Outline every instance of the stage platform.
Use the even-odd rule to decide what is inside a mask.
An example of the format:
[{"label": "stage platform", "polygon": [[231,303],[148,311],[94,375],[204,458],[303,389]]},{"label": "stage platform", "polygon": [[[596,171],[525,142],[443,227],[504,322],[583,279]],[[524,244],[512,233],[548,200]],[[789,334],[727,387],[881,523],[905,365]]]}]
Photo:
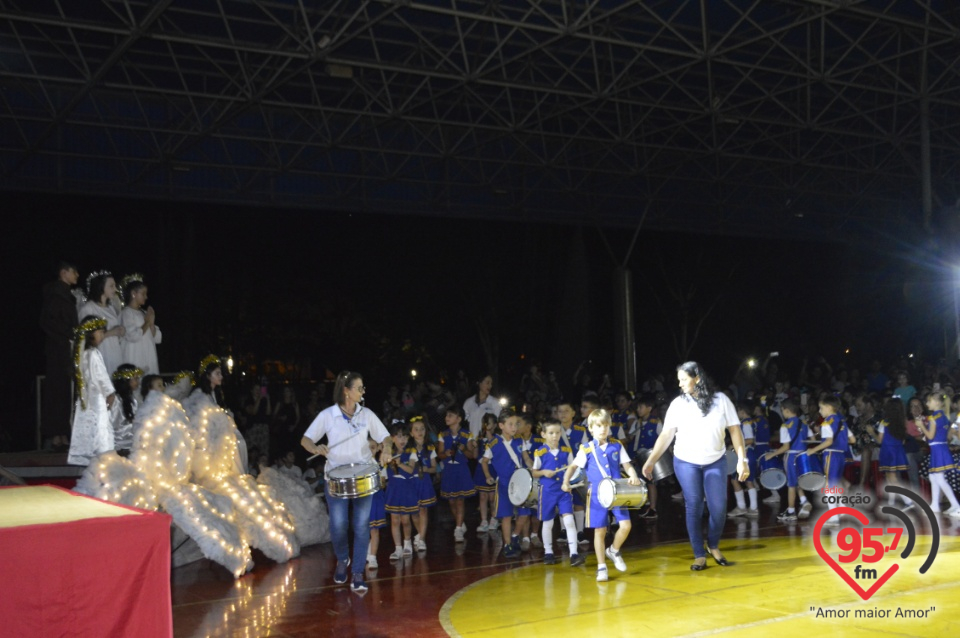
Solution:
[{"label": "stage platform", "polygon": [[164,637],[172,635],[170,592],[170,516],[103,502],[53,486],[0,487],[0,578],[5,585],[0,601],[0,636],[111,636]]}]

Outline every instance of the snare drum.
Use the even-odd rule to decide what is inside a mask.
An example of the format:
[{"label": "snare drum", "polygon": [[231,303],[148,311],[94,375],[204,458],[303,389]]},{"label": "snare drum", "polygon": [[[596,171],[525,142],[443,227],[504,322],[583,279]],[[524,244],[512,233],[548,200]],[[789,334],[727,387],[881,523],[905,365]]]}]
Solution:
[{"label": "snare drum", "polygon": [[[666,449],[653,467],[653,481],[658,482],[674,474],[673,461],[673,456],[671,450]],[[651,450],[644,449],[637,452],[637,458],[638,466],[642,468],[650,454]]]},{"label": "snare drum", "polygon": [[642,484],[634,486],[629,484],[627,479],[620,479],[604,478],[597,486],[597,499],[601,506],[607,509],[618,507],[629,509],[640,509],[647,503],[647,486]]},{"label": "snare drum", "polygon": [[814,491],[819,490],[825,485],[826,481],[823,471],[822,464],[819,457],[815,455],[805,454],[797,454],[796,458],[798,482],[798,486],[803,490]]},{"label": "snare drum", "polygon": [[526,508],[533,508],[537,506],[538,500],[538,482],[535,481],[530,470],[525,468],[518,468],[512,475],[508,484],[508,497],[511,503],[515,506]]},{"label": "snare drum", "polygon": [[759,458],[760,476],[760,482],[762,486],[769,490],[774,491],[778,490],[786,484],[786,474],[783,468],[782,458],[778,457],[774,457],[768,460],[764,454]]},{"label": "snare drum", "polygon": [[725,456],[727,473],[728,475],[737,474],[737,465],[738,457],[736,451],[732,447],[726,451]]},{"label": "snare drum", "polygon": [[351,499],[360,498],[371,495],[380,490],[380,467],[375,463],[356,463],[336,467],[326,472],[325,477],[330,495],[337,498]]}]

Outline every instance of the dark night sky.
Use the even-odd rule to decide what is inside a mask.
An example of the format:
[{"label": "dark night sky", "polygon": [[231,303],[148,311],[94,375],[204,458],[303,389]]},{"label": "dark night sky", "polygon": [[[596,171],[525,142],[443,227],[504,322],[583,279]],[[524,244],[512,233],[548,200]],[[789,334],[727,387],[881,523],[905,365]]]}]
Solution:
[{"label": "dark night sky", "polygon": [[[613,369],[612,258],[596,228],[423,217],[295,211],[7,193],[3,258],[18,310],[6,323],[13,331],[2,379],[8,398],[3,423],[33,421],[33,376],[43,371],[42,336],[37,324],[42,288],[61,255],[79,262],[82,280],[91,269],[109,268],[119,277],[133,270],[144,273],[165,339],[159,351],[164,370],[191,368],[208,351],[311,362],[315,377],[324,367],[361,369],[385,384],[400,376],[418,355],[426,373],[464,368],[473,378],[487,367],[476,329],[477,319],[500,337],[501,372],[506,386],[516,383],[525,363],[538,360],[565,380],[583,358],[594,359],[597,373]],[[926,348],[931,356],[943,356],[944,320],[952,321],[952,303],[943,302],[941,273],[932,256],[940,249],[868,240],[859,249],[841,242],[816,243],[643,232],[630,262],[635,284],[639,371],[669,373],[678,362],[667,326],[679,323],[659,310],[653,291],[666,298],[666,282],[695,282],[694,315],[720,291],[721,296],[692,353],[721,381],[727,381],[744,357],[778,350],[786,367],[798,366],[803,357],[825,355],[831,362],[841,362],[846,346],[862,359]],[[618,228],[605,233],[614,253],[622,259],[631,231]],[[414,355],[400,347],[407,339]]]}]

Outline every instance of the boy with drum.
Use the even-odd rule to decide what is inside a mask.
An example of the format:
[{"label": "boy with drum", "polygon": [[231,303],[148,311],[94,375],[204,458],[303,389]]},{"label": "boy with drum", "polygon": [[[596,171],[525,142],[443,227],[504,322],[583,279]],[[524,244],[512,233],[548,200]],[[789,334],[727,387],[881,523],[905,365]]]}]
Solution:
[{"label": "boy with drum", "polygon": [[[621,479],[621,465],[629,476],[628,485],[638,486],[642,484],[621,443],[610,437],[611,423],[610,414],[605,410],[600,409],[592,411],[588,418],[589,431],[594,440],[582,445],[572,464],[565,472],[561,489],[565,492],[571,492],[570,480],[578,467],[585,471],[590,487],[586,512],[586,526],[594,528],[594,546],[598,561],[597,582],[608,581],[608,575],[605,557],[609,557],[619,571],[624,572],[628,569],[619,551],[632,528],[628,510],[614,506],[610,511],[599,502],[597,488],[604,479]],[[619,525],[610,548],[605,547],[608,514],[611,510]]]},{"label": "boy with drum", "polygon": [[[784,468],[788,490],[788,508],[777,517],[779,521],[787,523],[797,521],[798,517],[795,507],[798,490],[798,479],[796,463],[797,455],[807,453],[806,440],[812,437],[807,426],[799,419],[799,409],[794,399],[784,399],[780,406],[784,419],[780,432],[780,438],[781,444],[779,448],[766,454],[768,460],[778,456],[785,455]],[[801,505],[799,518],[809,518],[812,506],[801,489],[800,494]]]},{"label": "boy with drum", "polygon": [[547,422],[543,426],[544,445],[535,450],[532,473],[539,481],[541,488],[538,515],[543,524],[544,564],[551,565],[558,563],[554,553],[553,538],[554,518],[559,511],[563,528],[566,530],[571,566],[584,565],[585,555],[578,552],[577,533],[573,515],[573,504],[572,495],[561,489],[563,471],[573,463],[573,454],[570,447],[560,445],[562,427],[559,422]]},{"label": "boy with drum", "polygon": [[[504,558],[515,558],[521,555],[520,537],[512,534],[512,519],[514,515],[514,506],[509,497],[509,479],[514,472],[524,468],[521,458],[523,441],[515,436],[518,428],[519,420],[512,408],[505,408],[499,413],[498,420],[502,434],[497,436],[488,444],[481,460],[481,467],[488,485],[497,485],[494,503],[494,516],[500,519],[504,546],[502,551]],[[530,509],[519,509],[517,524],[520,528],[525,522],[528,526]],[[492,463],[498,477],[496,479],[490,474],[489,467]]]}]

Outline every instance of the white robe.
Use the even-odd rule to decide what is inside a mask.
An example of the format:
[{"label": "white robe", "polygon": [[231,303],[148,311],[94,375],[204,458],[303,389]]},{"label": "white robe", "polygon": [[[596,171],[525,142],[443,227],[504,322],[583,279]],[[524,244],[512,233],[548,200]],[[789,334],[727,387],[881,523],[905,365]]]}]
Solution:
[{"label": "white robe", "polygon": [[[78,309],[78,318],[81,322],[85,316],[93,315],[105,319],[107,323],[107,330],[112,330],[121,324],[120,311],[108,302],[104,307],[92,300],[88,300]],[[110,336],[105,338],[98,347],[103,359],[107,374],[112,375],[121,364],[125,362],[121,340],[119,336]]]},{"label": "white robe", "polygon": [[[123,402],[119,394],[110,409],[110,414],[111,422],[114,432],[114,436],[115,446],[117,450],[131,450],[133,442],[133,419],[127,420],[123,413]],[[138,400],[134,395],[132,408],[135,416],[138,407]]]},{"label": "white robe", "polygon": [[133,364],[147,374],[160,374],[156,346],[162,342],[162,334],[160,328],[156,326],[155,335],[152,330],[143,331],[145,316],[141,310],[127,307],[121,312],[121,320],[126,332],[123,341],[123,362]]},{"label": "white robe", "polygon": [[81,353],[81,368],[84,381],[82,396],[84,408],[79,398],[76,403],[69,452],[67,462],[73,465],[88,466],[92,459],[105,452],[114,450],[114,435],[106,400],[108,396],[114,393],[114,387],[105,367],[102,355],[97,348],[88,348]]}]

